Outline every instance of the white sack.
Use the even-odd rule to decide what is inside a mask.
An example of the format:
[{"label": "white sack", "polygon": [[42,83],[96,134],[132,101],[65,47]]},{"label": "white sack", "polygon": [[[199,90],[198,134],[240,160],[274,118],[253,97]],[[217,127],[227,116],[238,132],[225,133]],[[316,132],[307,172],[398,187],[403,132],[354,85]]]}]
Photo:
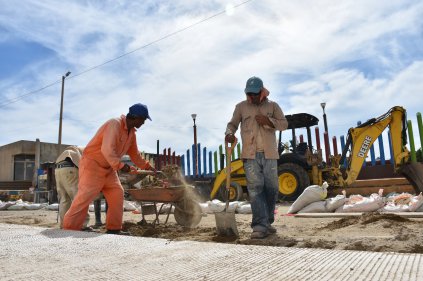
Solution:
[{"label": "white sack", "polygon": [[369,197],[364,197],[360,195],[351,195],[343,206],[337,209],[336,212],[346,213],[349,212],[371,212],[376,211],[381,208],[385,205],[382,195],[384,189],[380,189],[378,194],[375,193],[370,195]]},{"label": "white sack", "polygon": [[55,204],[51,204],[46,207],[46,209],[51,210],[58,210],[59,204],[57,203],[53,203]]},{"label": "white sack", "polygon": [[323,186],[316,185],[312,185],[306,188],[303,192],[297,199],[290,207],[287,213],[290,214],[296,213],[302,209],[306,206],[314,202],[320,201],[325,199],[327,195],[327,189],[328,185],[326,181],[321,185]]},{"label": "white sack", "polygon": [[248,202],[240,202],[237,207],[236,212],[242,214],[251,214],[252,212],[251,208],[251,204]]},{"label": "white sack", "polygon": [[306,206],[297,213],[323,213],[327,212],[326,206],[326,201],[316,201],[318,202],[314,202]]},{"label": "white sack", "polygon": [[327,212],[333,212],[340,207],[344,205],[346,200],[346,196],[344,195],[338,195],[334,197],[326,199],[326,206]]}]

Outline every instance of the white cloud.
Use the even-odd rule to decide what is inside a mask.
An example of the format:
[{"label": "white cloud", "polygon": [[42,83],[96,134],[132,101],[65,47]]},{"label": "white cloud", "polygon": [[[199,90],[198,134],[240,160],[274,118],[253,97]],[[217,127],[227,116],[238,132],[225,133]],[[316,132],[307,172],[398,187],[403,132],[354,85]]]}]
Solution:
[{"label": "white cloud", "polygon": [[[63,143],[85,145],[103,122],[109,118],[125,113],[131,104],[141,101],[149,106],[153,122],[147,121],[138,134],[140,149],[155,153],[157,139],[164,146],[173,148],[183,154],[193,141],[191,113],[198,113],[198,141],[214,150],[223,142],[223,133],[236,103],[244,99],[243,89],[246,79],[253,75],[261,76],[271,92],[270,98],[279,102],[285,113],[308,112],[321,118],[320,102],[326,101],[329,126],[332,135],[342,135],[357,122],[382,114],[395,105],[404,105],[413,116],[423,107],[418,95],[421,89],[422,57],[404,60],[405,46],[402,37],[421,38],[422,28],[423,3],[415,1],[305,1],[252,1],[235,8],[233,15],[227,17],[225,13],[152,44],[148,44],[220,12],[224,12],[228,3],[237,6],[242,1],[91,1],[87,3],[71,1],[26,1],[25,6],[5,1],[0,12],[0,26],[15,37],[44,46],[53,51],[49,56],[33,62],[26,68],[0,81],[0,96],[9,100],[58,80],[69,69],[73,74],[66,80],[63,133]],[[60,83],[0,109],[0,145],[22,139],[40,139],[47,142],[57,142],[60,95]],[[92,67],[137,49],[139,50],[76,77],[72,77]],[[7,41],[9,34],[1,35]]]}]

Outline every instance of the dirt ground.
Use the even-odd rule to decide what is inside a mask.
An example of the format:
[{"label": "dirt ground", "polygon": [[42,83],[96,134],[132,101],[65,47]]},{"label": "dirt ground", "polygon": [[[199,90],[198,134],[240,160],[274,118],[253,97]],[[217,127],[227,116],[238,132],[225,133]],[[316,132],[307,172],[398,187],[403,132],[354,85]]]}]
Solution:
[{"label": "dirt ground", "polygon": [[[154,226],[137,224],[141,219],[141,215],[130,212],[124,212],[124,229],[129,231],[129,235],[160,238],[172,240],[190,240],[208,242],[292,247],[307,248],[318,248],[384,252],[423,253],[423,219],[411,218],[404,218],[396,215],[366,214],[359,217],[329,218],[303,218],[285,215],[290,204],[279,204],[274,225],[278,233],[261,240],[253,240],[249,238],[251,232],[250,223],[252,214],[236,214],[237,227],[240,235],[238,239],[225,239],[216,236],[216,226],[214,214],[204,214],[198,226],[192,229],[182,227],[175,222],[173,214],[169,216],[169,221],[165,224],[166,215],[160,215],[159,224]],[[41,210],[0,211],[0,223],[32,225],[58,229],[57,216],[57,211]],[[154,215],[146,216],[147,222],[153,222]],[[92,226],[95,221],[93,212],[91,215],[91,222]],[[105,232],[104,226],[96,230],[100,232]],[[102,213],[102,220],[105,221],[105,213]]]}]

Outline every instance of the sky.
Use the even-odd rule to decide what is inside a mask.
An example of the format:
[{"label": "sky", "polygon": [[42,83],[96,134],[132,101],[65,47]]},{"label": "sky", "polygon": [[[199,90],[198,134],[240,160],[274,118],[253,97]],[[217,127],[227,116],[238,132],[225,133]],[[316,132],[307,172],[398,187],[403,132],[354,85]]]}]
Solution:
[{"label": "sky", "polygon": [[[323,113],[320,103],[325,102],[330,137],[346,135],[349,128],[356,126],[357,122],[380,116],[394,106],[399,105],[405,107],[417,137],[416,113],[423,111],[423,1],[407,0],[240,0],[236,1],[214,0],[201,1],[187,0],[144,0],[140,1],[110,0],[61,1],[51,0],[24,0],[20,1],[0,0],[0,146],[21,140],[37,140],[52,143],[58,143],[62,78],[67,72],[72,72],[65,80],[64,93],[62,143],[85,146],[103,123],[107,120],[127,113],[133,103],[142,103],[148,106],[152,121],[147,121],[136,134],[140,151],[156,153],[158,139],[161,149],[170,148],[181,156],[194,143],[192,114],[196,112],[197,140],[203,146],[214,152],[223,141],[226,125],[232,116],[235,105],[245,99],[244,89],[246,80],[252,76],[260,77],[270,92],[269,99],[277,102],[285,114],[310,113],[320,119],[319,126],[323,132]],[[290,133],[283,132],[283,142],[289,141]],[[416,148],[420,147],[420,141],[416,136]]]}]

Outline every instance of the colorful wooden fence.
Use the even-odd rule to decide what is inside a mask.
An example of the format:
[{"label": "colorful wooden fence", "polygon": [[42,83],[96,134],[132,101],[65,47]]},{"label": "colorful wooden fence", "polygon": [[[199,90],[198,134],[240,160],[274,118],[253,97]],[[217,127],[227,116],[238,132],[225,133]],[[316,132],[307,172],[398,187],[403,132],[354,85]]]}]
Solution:
[{"label": "colorful wooden fence", "polygon": [[[224,145],[220,145],[217,151],[208,150],[205,146],[201,150],[201,145],[199,142],[196,149],[193,144],[191,149],[187,149],[186,154],[180,157],[180,164],[184,175],[192,177],[212,177],[216,176],[218,171],[226,167],[224,149]],[[374,143],[370,149],[369,155],[371,161],[365,161],[364,165],[384,165],[393,162],[393,156],[389,131],[383,132]],[[344,135],[339,137],[340,150],[338,150],[338,140],[336,136],[332,136],[332,146],[327,132],[323,132],[323,147],[321,147],[319,126],[315,126],[315,147],[318,149],[323,149],[325,157],[324,160],[328,162],[330,155],[336,155],[342,152],[346,144],[346,139]],[[423,158],[422,149],[416,150],[413,131],[412,123],[409,119],[407,122],[408,130],[408,141],[411,159],[412,162],[416,162],[419,158],[421,162]],[[421,113],[417,113],[417,122],[421,147],[423,143],[423,125]],[[231,157],[232,160],[240,158],[241,152],[241,145],[239,142]],[[389,146],[390,158],[386,160],[385,151],[385,147],[386,139]],[[298,137],[300,141],[304,140],[303,134]],[[378,154],[375,150],[375,144],[378,148]],[[197,159],[195,156],[197,153]],[[197,165],[197,174],[196,172]]]}]

